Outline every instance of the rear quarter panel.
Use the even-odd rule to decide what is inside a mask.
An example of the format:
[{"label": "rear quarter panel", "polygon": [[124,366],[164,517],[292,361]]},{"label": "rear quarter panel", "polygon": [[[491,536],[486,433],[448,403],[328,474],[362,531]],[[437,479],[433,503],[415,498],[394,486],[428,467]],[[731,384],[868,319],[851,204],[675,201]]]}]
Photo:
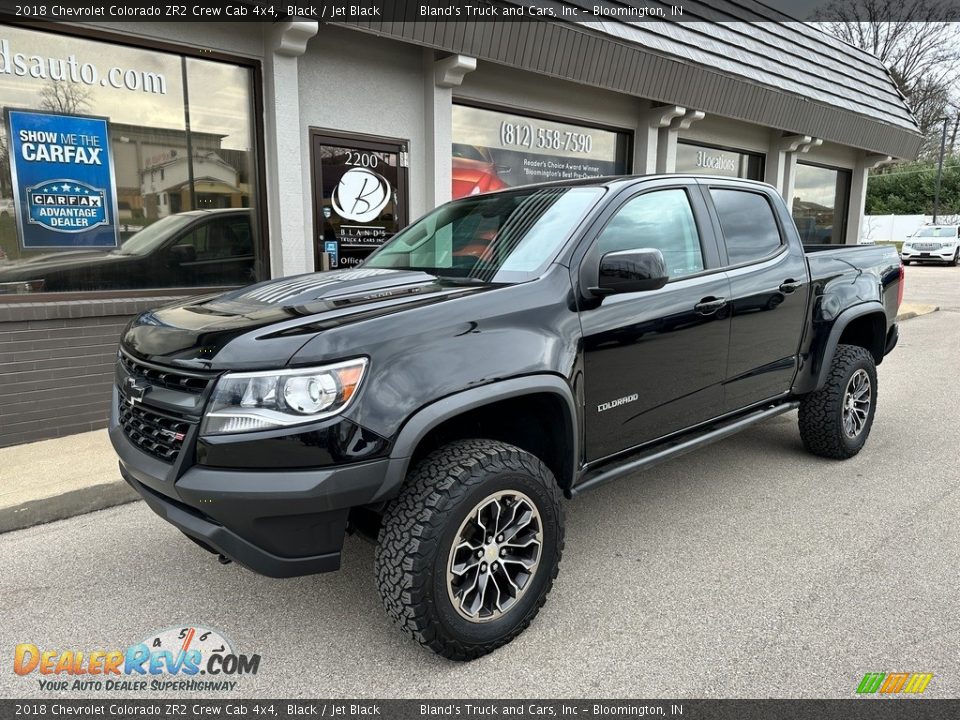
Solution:
[{"label": "rear quarter panel", "polygon": [[831,333],[843,313],[870,304],[882,307],[885,317],[885,332],[894,324],[898,310],[898,297],[900,278],[900,260],[895,248],[888,246],[825,246],[805,246],[811,282],[810,323],[801,347],[799,371],[794,386],[794,392],[803,393],[815,389],[818,375],[825,359]]},{"label": "rear quarter panel", "polygon": [[881,303],[884,307],[888,327],[894,322],[898,311],[897,302],[900,278],[899,274],[900,260],[895,248],[888,246],[847,246],[822,245],[805,247],[814,295],[813,322],[830,322],[845,310],[859,304],[873,301]]}]

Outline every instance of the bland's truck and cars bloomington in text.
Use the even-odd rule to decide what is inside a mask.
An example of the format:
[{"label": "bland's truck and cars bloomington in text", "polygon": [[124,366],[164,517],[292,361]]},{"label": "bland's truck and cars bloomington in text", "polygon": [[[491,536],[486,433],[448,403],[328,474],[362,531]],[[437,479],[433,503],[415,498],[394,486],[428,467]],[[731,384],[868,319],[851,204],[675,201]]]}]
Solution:
[{"label": "bland's truck and cars bloomington in text", "polygon": [[743,180],[671,175],[551,183],[473,196],[444,205],[404,229],[357,268],[283,278],[142,313],[122,334],[109,432],[124,476],[151,508],[204,548],[267,576],[284,577],[338,570],[345,533],[356,532],[376,539],[376,578],[387,612],[408,635],[445,657],[466,661],[490,652],[522,632],[541,608],[557,574],[564,540],[564,499],[730,435],[764,419],[798,408],[800,437],[811,454],[848,459],[864,447],[877,407],[877,366],[898,342],[895,319],[904,289],[902,264],[893,246],[803,246],[785,202],[769,185]]}]

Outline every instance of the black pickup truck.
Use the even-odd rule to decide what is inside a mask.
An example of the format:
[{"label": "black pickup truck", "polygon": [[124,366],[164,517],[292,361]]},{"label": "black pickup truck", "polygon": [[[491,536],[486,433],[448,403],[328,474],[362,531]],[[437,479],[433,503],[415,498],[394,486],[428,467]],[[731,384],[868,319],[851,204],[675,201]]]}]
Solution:
[{"label": "black pickup truck", "polygon": [[119,351],[110,433],[122,474],[156,512],[205,548],[267,576],[282,577],[337,570],[345,531],[376,537],[376,576],[386,610],[407,634],[449,659],[473,659],[505,644],[525,628],[543,604],[558,571],[564,536],[563,498],[637,472],[797,407],[802,443],[815,455],[844,460],[861,451],[877,408],[877,366],[898,341],[895,319],[903,290],[903,269],[895,249],[883,246],[804,248],[784,202],[772,187],[750,181],[671,175],[544,184],[471,197],[443,205],[394,237],[358,268],[278,279],[144,313],[125,329]]}]

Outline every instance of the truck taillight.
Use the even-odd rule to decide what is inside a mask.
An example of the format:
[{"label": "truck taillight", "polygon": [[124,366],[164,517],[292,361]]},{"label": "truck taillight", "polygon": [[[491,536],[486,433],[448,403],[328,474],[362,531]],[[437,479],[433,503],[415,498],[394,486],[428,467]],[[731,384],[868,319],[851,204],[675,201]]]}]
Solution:
[{"label": "truck taillight", "polygon": [[905,268],[902,261],[899,268],[899,280],[897,300],[897,309],[901,306],[904,294],[905,284]]}]

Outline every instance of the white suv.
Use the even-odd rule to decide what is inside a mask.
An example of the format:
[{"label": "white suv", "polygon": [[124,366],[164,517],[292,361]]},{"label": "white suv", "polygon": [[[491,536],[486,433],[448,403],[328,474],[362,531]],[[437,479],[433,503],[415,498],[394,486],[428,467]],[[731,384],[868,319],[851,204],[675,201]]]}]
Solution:
[{"label": "white suv", "polygon": [[903,243],[901,251],[901,258],[904,265],[909,265],[911,261],[924,262],[943,262],[954,266],[958,264],[958,255],[960,255],[960,236],[958,232],[960,226],[954,225],[925,225]]}]

